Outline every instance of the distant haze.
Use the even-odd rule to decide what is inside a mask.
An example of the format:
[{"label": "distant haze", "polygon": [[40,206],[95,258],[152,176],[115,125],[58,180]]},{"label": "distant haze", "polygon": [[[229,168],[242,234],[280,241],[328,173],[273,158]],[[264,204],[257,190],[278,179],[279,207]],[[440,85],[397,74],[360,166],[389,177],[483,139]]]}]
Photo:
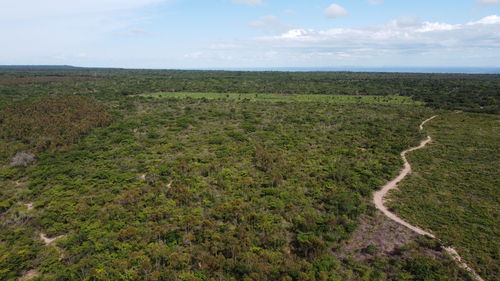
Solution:
[{"label": "distant haze", "polygon": [[[500,68],[478,67],[268,67],[240,68],[234,67],[220,68],[215,67],[211,68],[149,68],[149,70],[211,70],[234,71],[265,71],[288,72],[372,72],[405,73],[439,73],[462,74],[500,74]],[[81,67],[65,65],[0,65],[0,69],[35,70],[62,70],[91,69],[107,69],[100,67]],[[128,68],[131,69],[139,69],[148,70],[148,68]]]},{"label": "distant haze", "polygon": [[85,0],[64,1],[60,0],[19,0],[3,2],[0,11],[0,36],[2,40],[1,65],[75,65],[91,67],[158,68],[204,68],[259,68],[263,69],[286,68],[294,70],[305,68],[342,70],[349,68],[412,71],[416,69],[458,72],[474,72],[500,68],[500,0],[423,0],[419,1],[369,0],[350,1],[340,0],[289,0]]},{"label": "distant haze", "polygon": [[[475,74],[500,74],[500,68],[489,68],[459,67],[383,67],[313,67],[277,67],[275,68],[212,68],[212,70],[219,70],[263,71],[273,71],[296,72],[339,71],[356,72],[377,72],[422,73],[452,73]],[[208,68],[205,70],[211,70]]]}]

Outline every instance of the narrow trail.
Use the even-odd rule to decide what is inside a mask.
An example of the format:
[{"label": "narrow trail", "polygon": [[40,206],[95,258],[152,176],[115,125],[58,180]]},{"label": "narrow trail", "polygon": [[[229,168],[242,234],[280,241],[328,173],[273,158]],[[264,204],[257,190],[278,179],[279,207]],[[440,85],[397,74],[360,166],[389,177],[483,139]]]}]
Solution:
[{"label": "narrow trail", "polygon": [[[54,242],[59,239],[64,237],[66,235],[62,235],[55,237],[51,238],[47,237],[44,233],[40,232],[39,234],[39,238],[44,242],[45,246],[51,246],[58,250],[59,252],[59,260],[62,260],[64,257],[63,250],[57,246],[53,245]],[[34,268],[25,272],[22,276],[18,278],[18,281],[25,281],[30,280],[40,275],[38,268]],[[32,202],[27,202],[29,203],[22,204],[27,207],[28,210],[33,210],[34,206]]]},{"label": "narrow trail", "polygon": [[34,278],[39,276],[39,274],[38,269],[32,269],[28,271],[23,275],[24,276],[18,278],[19,281],[23,281],[30,280]]},{"label": "narrow trail", "polygon": [[[386,196],[388,192],[394,189],[397,189],[397,185],[411,172],[411,166],[407,160],[406,155],[410,152],[423,148],[433,140],[429,135],[427,138],[421,142],[418,146],[402,151],[401,156],[404,162],[404,166],[398,176],[384,185],[380,190],[374,193],[373,201],[377,209],[378,209],[386,216],[397,223],[406,227],[418,234],[427,236],[439,240],[434,235],[429,232],[411,224],[405,221],[392,212],[384,205],[385,201],[384,197]],[[470,273],[477,281],[484,281],[473,269],[466,264],[455,249],[451,247],[443,247],[443,250],[447,252],[457,263],[462,268]],[[431,118],[427,119],[420,124],[419,128],[422,132],[426,123],[437,117],[438,116],[432,116]]]},{"label": "narrow trail", "polygon": [[[47,237],[44,233],[39,233],[39,238],[44,242],[46,246],[53,246],[55,249],[59,251],[59,260],[62,260],[64,257],[63,250],[60,248],[54,245],[52,245],[55,241],[65,236],[63,235],[51,238]],[[25,272],[22,276],[18,278],[18,281],[25,281],[30,280],[40,275],[38,268],[34,268]],[[32,203],[27,203],[30,204]]]},{"label": "narrow trail", "polygon": [[40,238],[46,245],[50,245],[51,244],[58,239],[63,237],[65,235],[56,236],[58,237],[48,238],[44,233],[40,233]]}]

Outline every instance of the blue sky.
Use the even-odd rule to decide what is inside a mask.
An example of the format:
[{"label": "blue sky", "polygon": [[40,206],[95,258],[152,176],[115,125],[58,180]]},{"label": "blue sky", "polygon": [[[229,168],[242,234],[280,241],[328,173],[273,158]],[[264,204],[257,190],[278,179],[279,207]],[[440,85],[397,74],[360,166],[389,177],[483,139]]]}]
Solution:
[{"label": "blue sky", "polygon": [[422,0],[418,1],[388,0],[301,0],[74,0],[19,0],[13,1],[1,0],[0,19],[0,34],[2,49],[0,53],[0,64],[66,64],[84,66],[148,68],[238,68],[261,67],[376,67],[392,66],[419,67],[500,67],[500,0]]}]

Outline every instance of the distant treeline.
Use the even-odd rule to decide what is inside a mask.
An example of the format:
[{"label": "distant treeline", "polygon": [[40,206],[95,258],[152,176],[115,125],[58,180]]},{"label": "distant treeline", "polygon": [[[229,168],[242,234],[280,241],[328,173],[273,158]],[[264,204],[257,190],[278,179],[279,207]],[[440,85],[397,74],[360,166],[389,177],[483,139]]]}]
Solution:
[{"label": "distant treeline", "polygon": [[[225,93],[250,93],[356,95],[395,95],[409,96],[416,100],[425,102],[430,106],[436,108],[491,113],[499,113],[500,85],[500,75],[478,74],[446,74],[342,72],[271,72],[229,71],[202,71],[156,70],[94,69],[30,69],[0,69],[0,93],[7,91],[12,92],[16,80],[23,83],[32,82],[28,78],[38,77],[32,83],[54,83],[53,87],[44,87],[41,91],[49,89],[62,90],[61,87],[70,88],[73,93],[82,93],[119,94],[126,95],[150,92],[202,92]],[[50,77],[67,77],[63,82],[59,79],[50,79]]]}]

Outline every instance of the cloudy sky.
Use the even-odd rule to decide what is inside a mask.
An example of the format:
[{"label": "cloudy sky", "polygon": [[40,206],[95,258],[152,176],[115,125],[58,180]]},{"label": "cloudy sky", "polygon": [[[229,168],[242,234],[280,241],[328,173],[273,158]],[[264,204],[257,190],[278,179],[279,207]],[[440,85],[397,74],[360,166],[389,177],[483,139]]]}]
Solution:
[{"label": "cloudy sky", "polygon": [[149,68],[237,68],[260,67],[395,67],[400,66],[423,67],[500,67],[500,0],[232,0],[0,0],[0,64],[65,64],[83,66]]}]

